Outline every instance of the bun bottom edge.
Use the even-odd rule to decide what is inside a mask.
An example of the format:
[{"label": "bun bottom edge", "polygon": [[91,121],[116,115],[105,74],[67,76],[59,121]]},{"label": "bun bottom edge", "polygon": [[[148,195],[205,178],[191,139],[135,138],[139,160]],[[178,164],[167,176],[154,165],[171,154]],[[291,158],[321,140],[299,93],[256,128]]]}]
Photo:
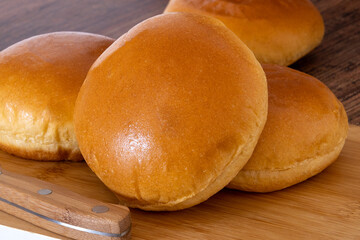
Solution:
[{"label": "bun bottom edge", "polygon": [[307,159],[288,168],[279,170],[242,170],[230,183],[226,188],[250,192],[256,192],[263,193],[281,190],[304,181],[316,175],[324,170],[336,160],[340,154],[345,143],[345,138],[338,143],[334,150],[324,155]]},{"label": "bun bottom edge", "polygon": [[115,196],[119,199],[119,203],[123,205],[127,206],[131,208],[138,208],[147,211],[175,211],[185,209],[194,206],[203,202],[224,188],[239,171],[239,169],[243,168],[252,154],[252,153],[260,135],[259,133],[255,136],[251,136],[248,142],[237,150],[234,154],[230,162],[221,173],[221,174],[210,183],[201,191],[190,196],[185,197],[176,201],[167,203],[152,203],[144,204],[144,201],[140,201],[135,199],[129,199],[118,194],[114,192]]},{"label": "bun bottom edge", "polygon": [[[26,143],[22,143],[23,147],[12,144],[0,142],[0,150],[1,150],[10,154],[21,158],[39,161],[72,161],[76,162],[83,161],[83,158],[78,148],[72,149],[65,148],[61,146],[56,146],[55,151],[51,149],[47,151],[46,146],[40,144],[33,146],[29,146],[28,147]],[[33,145],[35,144],[30,144]]]}]

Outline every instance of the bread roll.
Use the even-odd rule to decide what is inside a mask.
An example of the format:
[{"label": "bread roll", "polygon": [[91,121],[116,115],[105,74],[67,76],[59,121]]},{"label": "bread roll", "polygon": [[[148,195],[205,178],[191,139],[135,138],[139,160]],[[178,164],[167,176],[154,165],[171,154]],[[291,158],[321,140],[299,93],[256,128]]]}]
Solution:
[{"label": "bread roll", "polygon": [[238,0],[170,0],[165,12],[189,12],[211,16],[220,20],[238,36],[254,53],[258,60],[262,63],[270,63],[288,66],[305,55],[321,43],[324,33],[324,25],[323,20],[319,12],[313,4],[308,0],[254,0],[250,1]]},{"label": "bread roll", "polygon": [[269,96],[269,106],[268,119],[259,141],[250,160],[229,185],[230,188],[255,192],[269,192],[285,188],[305,180],[319,173],[336,160],[342,149],[347,135],[348,125],[347,116],[342,104],[325,85],[313,77],[301,72],[285,67],[270,65],[263,65],[268,80]]},{"label": "bread roll", "polygon": [[227,185],[249,159],[255,146],[265,123],[267,114],[267,86],[264,72],[252,53],[239,39],[218,20],[198,15],[176,13],[157,16],[149,19],[132,28],[105,51],[91,68],[81,89],[75,106],[75,129],[81,151],[87,163],[97,175],[118,197],[121,203],[128,206],[148,210],[176,210],[190,207],[205,200]]},{"label": "bread roll", "polygon": [[0,148],[14,155],[35,160],[45,160],[49,161],[68,160],[78,161],[82,159],[75,136],[73,122],[73,114],[76,97],[90,67],[96,59],[114,40],[103,36],[85,33],[67,32],[59,32],[40,35],[27,39],[15,44],[0,52]]}]

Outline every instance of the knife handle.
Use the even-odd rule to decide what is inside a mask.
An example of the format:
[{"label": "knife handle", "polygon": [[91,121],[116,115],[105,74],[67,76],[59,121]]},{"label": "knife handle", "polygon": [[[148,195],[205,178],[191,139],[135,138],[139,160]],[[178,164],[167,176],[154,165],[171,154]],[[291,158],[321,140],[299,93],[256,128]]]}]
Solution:
[{"label": "knife handle", "polygon": [[39,180],[35,178],[20,175],[0,169],[0,210],[24,220],[45,229],[70,238],[77,239],[102,240],[125,239],[130,239],[131,222],[129,209],[124,206],[104,203],[96,200],[87,198],[56,185]]}]

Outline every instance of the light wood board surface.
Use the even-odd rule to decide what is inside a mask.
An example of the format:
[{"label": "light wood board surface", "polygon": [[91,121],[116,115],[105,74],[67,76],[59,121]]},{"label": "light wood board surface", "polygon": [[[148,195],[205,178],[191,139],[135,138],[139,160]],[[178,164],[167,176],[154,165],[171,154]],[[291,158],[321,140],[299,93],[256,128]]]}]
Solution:
[{"label": "light wood board surface", "polygon": [[[320,174],[300,184],[281,191],[265,194],[256,194],[224,189],[207,201],[195,207],[177,212],[166,212],[154,213],[131,209],[133,224],[132,239],[360,239],[360,127],[351,126],[346,144],[338,160]],[[116,198],[97,178],[84,163],[48,162],[38,162],[16,158],[0,151],[0,163],[3,168],[10,171],[42,179],[68,188],[85,196],[112,203],[117,203]],[[18,228],[64,239],[64,238],[41,229],[7,214],[0,212],[0,224]]]}]

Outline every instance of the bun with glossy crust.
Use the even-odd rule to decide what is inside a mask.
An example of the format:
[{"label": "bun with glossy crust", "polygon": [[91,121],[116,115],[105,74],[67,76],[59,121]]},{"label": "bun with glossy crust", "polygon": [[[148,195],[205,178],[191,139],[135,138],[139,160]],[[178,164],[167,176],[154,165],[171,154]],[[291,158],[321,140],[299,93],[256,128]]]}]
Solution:
[{"label": "bun with glossy crust", "polygon": [[322,40],[324,33],[324,25],[323,20],[319,12],[313,4],[308,0],[170,0],[165,12],[188,12],[206,15],[214,17],[220,20],[238,36],[254,53],[258,60],[262,63],[270,63],[288,66],[305,55],[317,46]]},{"label": "bun with glossy crust", "polygon": [[267,109],[267,86],[264,72],[252,53],[239,39],[218,20],[204,16],[180,13],[174,13],[153,17],[137,25],[110,46],[93,65],[79,94],[75,109],[75,129],[81,151],[89,166],[97,175],[118,197],[123,205],[149,210],[178,210],[193,206],[207,199],[228,184],[249,159],[266,121]]},{"label": "bun with glossy crust", "polygon": [[263,65],[268,80],[269,96],[269,109],[267,122],[252,156],[246,165],[232,181],[228,187],[245,191],[260,192],[269,192],[285,188],[305,180],[319,173],[336,160],[342,149],[347,135],[348,125],[347,116],[342,104],[326,86],[315,78],[304,73],[285,67],[273,65]]},{"label": "bun with glossy crust", "polygon": [[98,56],[114,41],[103,36],[85,33],[69,32],[59,32],[40,35],[27,39],[15,44],[0,52],[0,148],[14,155],[29,159],[53,161],[64,160],[78,161],[83,159],[80,152],[75,136],[73,122],[73,114],[76,97],[89,69]]}]

